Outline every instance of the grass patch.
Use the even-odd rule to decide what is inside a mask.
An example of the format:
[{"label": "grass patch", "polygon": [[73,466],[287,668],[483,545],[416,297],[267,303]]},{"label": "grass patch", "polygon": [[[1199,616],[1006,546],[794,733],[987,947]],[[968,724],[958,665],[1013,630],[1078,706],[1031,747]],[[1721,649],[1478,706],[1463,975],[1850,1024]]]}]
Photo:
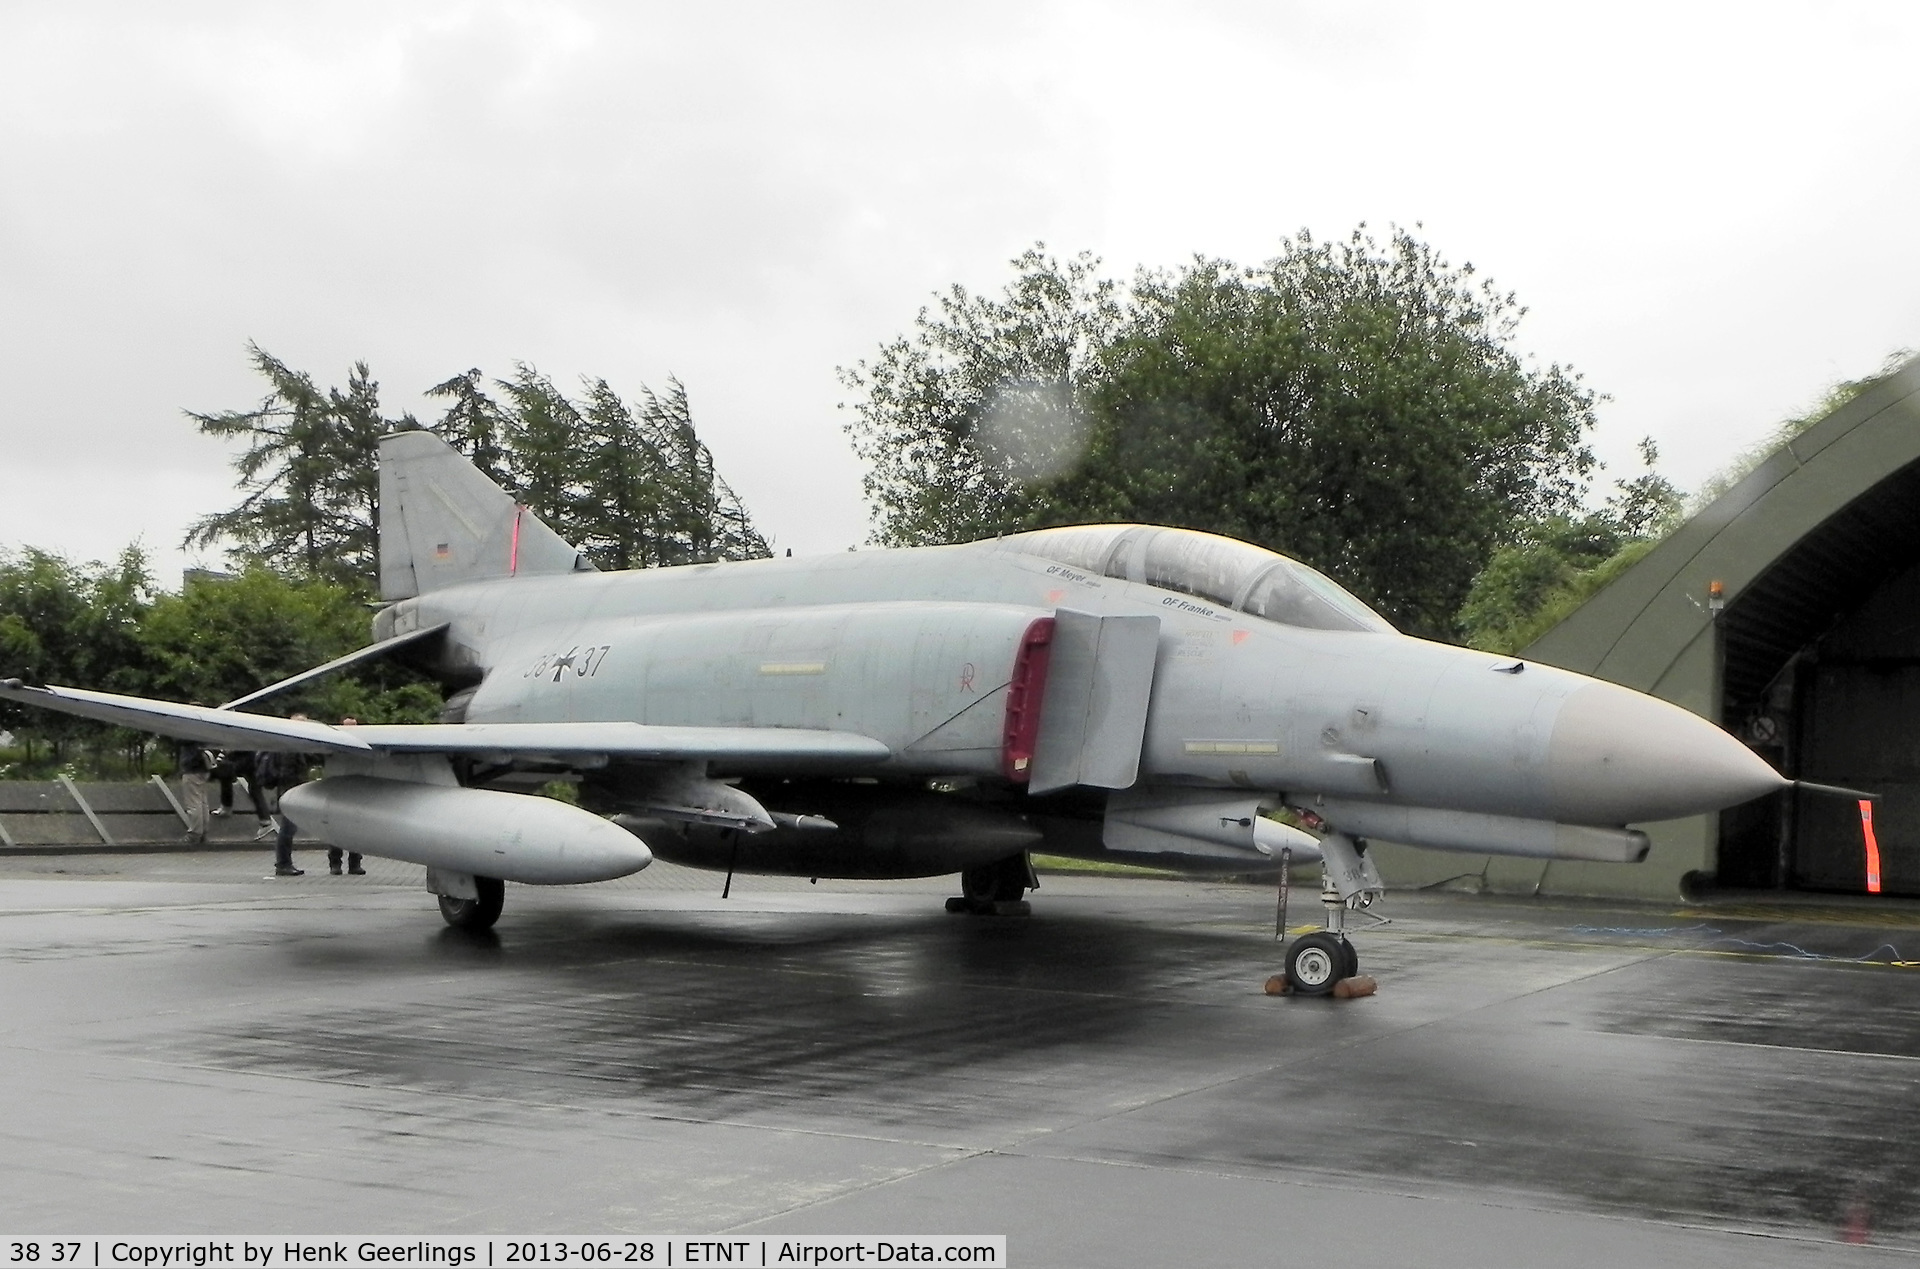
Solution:
[{"label": "grass patch", "polygon": [[1056,874],[1076,874],[1169,879],[1177,879],[1185,875],[1172,870],[1100,861],[1093,861],[1035,853],[1031,857],[1033,866],[1037,872]]}]

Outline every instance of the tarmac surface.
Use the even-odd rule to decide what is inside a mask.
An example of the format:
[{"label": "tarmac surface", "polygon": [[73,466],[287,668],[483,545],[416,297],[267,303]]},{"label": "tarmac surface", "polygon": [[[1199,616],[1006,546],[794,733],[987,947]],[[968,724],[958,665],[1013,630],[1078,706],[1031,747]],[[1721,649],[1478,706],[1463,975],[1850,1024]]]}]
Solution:
[{"label": "tarmac surface", "polygon": [[509,890],[496,934],[478,939],[445,929],[415,867],[370,860],[366,879],[324,875],[270,880],[266,853],[0,858],[0,1233],[1006,1233],[1014,1266],[1295,1263],[1428,1266],[1893,1264],[1920,1251],[1920,967],[1920,910],[1911,905],[1776,904],[1674,909],[1437,894],[1389,894],[1386,924],[1355,938],[1380,994],[1352,1001],[1266,997],[1261,985],[1279,966],[1272,890],[1235,885],[1048,875],[1028,917],[951,917],[940,907],[952,880],[860,884],[739,877],[724,901],[719,877],[665,866],[602,887]]}]

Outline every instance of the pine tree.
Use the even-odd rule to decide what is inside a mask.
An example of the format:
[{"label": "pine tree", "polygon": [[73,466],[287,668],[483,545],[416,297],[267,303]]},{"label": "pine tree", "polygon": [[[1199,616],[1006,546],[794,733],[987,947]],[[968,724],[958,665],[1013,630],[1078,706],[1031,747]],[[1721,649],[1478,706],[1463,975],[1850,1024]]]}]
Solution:
[{"label": "pine tree", "polygon": [[379,414],[378,387],[364,362],[352,366],[346,391],[321,391],[306,372],[296,371],[250,342],[249,359],[271,387],[254,410],[187,414],[204,434],[245,440],[248,448],[232,461],[244,497],[237,507],[201,518],[188,532],[186,546],[204,546],[228,540],[241,562],[364,588],[374,571],[376,539],[377,476],[372,458],[379,436],[396,426]]}]

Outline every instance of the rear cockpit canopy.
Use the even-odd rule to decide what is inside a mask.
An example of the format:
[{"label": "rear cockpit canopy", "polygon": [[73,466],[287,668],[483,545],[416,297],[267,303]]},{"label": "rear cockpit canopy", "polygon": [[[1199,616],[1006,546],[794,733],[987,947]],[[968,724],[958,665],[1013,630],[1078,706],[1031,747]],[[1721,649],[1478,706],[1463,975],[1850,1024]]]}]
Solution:
[{"label": "rear cockpit canopy", "polygon": [[1189,529],[1136,525],[1098,525],[1045,529],[1001,538],[1002,547],[1094,574],[1193,595],[1238,611],[1288,625],[1320,630],[1393,632],[1390,624],[1324,575],[1292,559],[1246,542]]}]

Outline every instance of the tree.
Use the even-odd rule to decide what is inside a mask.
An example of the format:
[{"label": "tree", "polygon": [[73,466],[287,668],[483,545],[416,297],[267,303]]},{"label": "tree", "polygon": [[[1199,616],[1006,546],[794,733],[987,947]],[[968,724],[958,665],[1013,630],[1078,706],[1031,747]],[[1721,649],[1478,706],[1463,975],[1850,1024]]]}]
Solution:
[{"label": "tree", "polygon": [[1552,514],[1528,526],[1519,539],[1498,549],[1471,589],[1458,617],[1458,633],[1469,646],[1508,655],[1520,652],[1642,556],[1681,521],[1683,500],[1678,490],[1657,471],[1658,449],[1650,437],[1638,444],[1644,467],[1639,476],[1615,481],[1615,490],[1601,510],[1577,515]]},{"label": "tree", "polygon": [[481,388],[483,372],[476,367],[427,389],[426,396],[450,401],[450,405],[433,430],[469,458],[480,471],[497,484],[507,487],[512,485],[511,463],[507,440],[511,423],[502,407]]},{"label": "tree", "polygon": [[584,405],[580,412],[586,423],[588,480],[598,495],[595,501],[598,513],[578,544],[598,566],[616,570],[645,567],[659,562],[659,547],[666,534],[663,520],[666,474],[664,459],[649,441],[636,415],[604,379],[587,382]]},{"label": "tree", "polygon": [[843,385],[856,396],[849,431],[856,453],[868,466],[864,487],[877,521],[873,539],[884,546],[918,545],[980,538],[1024,522],[1034,510],[1024,486],[1070,467],[1084,446],[1090,423],[1090,394],[1101,375],[1101,359],[1122,324],[1123,310],[1113,282],[1099,277],[1100,260],[1085,252],[1062,264],[1038,244],[1012,261],[1015,277],[1000,297],[975,294],[956,284],[937,298],[938,314],[921,309],[913,333],[883,344],[876,358],[839,371]]},{"label": "tree", "polygon": [[640,420],[644,441],[660,459],[664,478],[657,509],[665,513],[657,520],[656,564],[680,564],[767,557],[772,553],[768,543],[754,526],[741,500],[718,472],[710,449],[697,436],[685,387],[671,377],[664,397],[643,386]]},{"label": "tree", "polygon": [[[215,706],[344,654],[366,643],[369,615],[357,589],[329,581],[293,579],[261,566],[234,577],[190,578],[179,593],[157,596],[145,616],[140,632],[149,667],[146,692],[166,699],[195,700]],[[364,722],[434,722],[440,705],[439,692],[402,666],[375,665],[323,680],[263,706],[280,711],[300,709],[328,721],[350,715]]]},{"label": "tree", "polygon": [[578,543],[585,534],[582,522],[590,496],[583,483],[586,472],[582,454],[589,440],[587,424],[571,401],[545,376],[526,363],[516,363],[512,378],[495,381],[508,399],[506,438],[511,489],[566,541]]},{"label": "tree", "polygon": [[[35,683],[81,684],[106,690],[139,691],[144,684],[148,661],[141,637],[141,624],[153,585],[143,552],[130,546],[111,564],[77,565],[57,554],[29,547],[15,553],[0,550],[0,676],[21,676]],[[103,725],[64,715],[9,705],[0,707],[0,725],[32,741],[36,737],[49,741],[57,759],[63,759],[68,745],[76,739],[102,739],[114,733]]]},{"label": "tree", "polygon": [[[918,329],[842,377],[855,392],[854,445],[875,466],[868,486],[882,543],[931,542],[1069,522],[1141,520],[1225,533],[1288,553],[1333,574],[1409,632],[1445,638],[1475,578],[1495,551],[1541,518],[1573,512],[1593,461],[1583,443],[1596,399],[1569,370],[1529,367],[1512,345],[1523,310],[1514,299],[1400,230],[1379,244],[1361,228],[1342,243],[1319,243],[1303,232],[1258,269],[1199,258],[1179,270],[1140,274],[1123,303],[1092,279],[1097,262],[1084,255],[1066,270],[1036,251],[1020,257],[1004,299],[986,302],[956,289]],[[1022,473],[1010,454],[1073,452],[1072,433],[1086,437],[1079,461]],[[996,415],[1012,415],[1011,444],[987,428]]]},{"label": "tree", "polygon": [[347,585],[367,586],[375,571],[378,487],[373,455],[380,435],[397,426],[417,426],[409,418],[394,423],[379,415],[378,386],[364,361],[352,366],[346,390],[321,391],[306,372],[296,371],[250,342],[249,357],[271,390],[254,410],[188,414],[204,434],[245,440],[247,449],[232,461],[245,497],[234,509],[205,516],[190,529],[185,544],[202,547],[223,540],[233,543],[235,556],[246,565],[259,564]]},{"label": "tree", "polygon": [[[518,362],[510,379],[493,381],[502,399],[488,395],[483,372],[475,368],[434,385],[426,394],[449,404],[432,428],[602,567],[624,568],[770,555],[770,550],[695,431],[684,387],[675,380],[659,398],[644,386],[639,410],[626,405],[604,380],[587,379],[583,409],[533,366]],[[378,542],[378,443],[387,432],[421,427],[410,415],[388,420],[380,411],[378,386],[365,363],[354,363],[345,389],[320,389],[312,378],[250,343],[249,355],[270,389],[253,410],[188,414],[204,433],[243,440],[248,448],[233,461],[245,497],[236,508],[201,518],[187,537],[188,546],[228,542],[240,562],[373,593]]]},{"label": "tree", "polygon": [[642,385],[638,407],[627,404],[604,379],[586,379],[583,399],[577,405],[534,368],[522,364],[512,379],[498,382],[509,403],[505,415],[512,489],[546,522],[603,568],[649,567],[769,556],[771,552],[737,495],[718,473],[711,451],[697,434],[684,386],[672,378],[663,396]]}]

